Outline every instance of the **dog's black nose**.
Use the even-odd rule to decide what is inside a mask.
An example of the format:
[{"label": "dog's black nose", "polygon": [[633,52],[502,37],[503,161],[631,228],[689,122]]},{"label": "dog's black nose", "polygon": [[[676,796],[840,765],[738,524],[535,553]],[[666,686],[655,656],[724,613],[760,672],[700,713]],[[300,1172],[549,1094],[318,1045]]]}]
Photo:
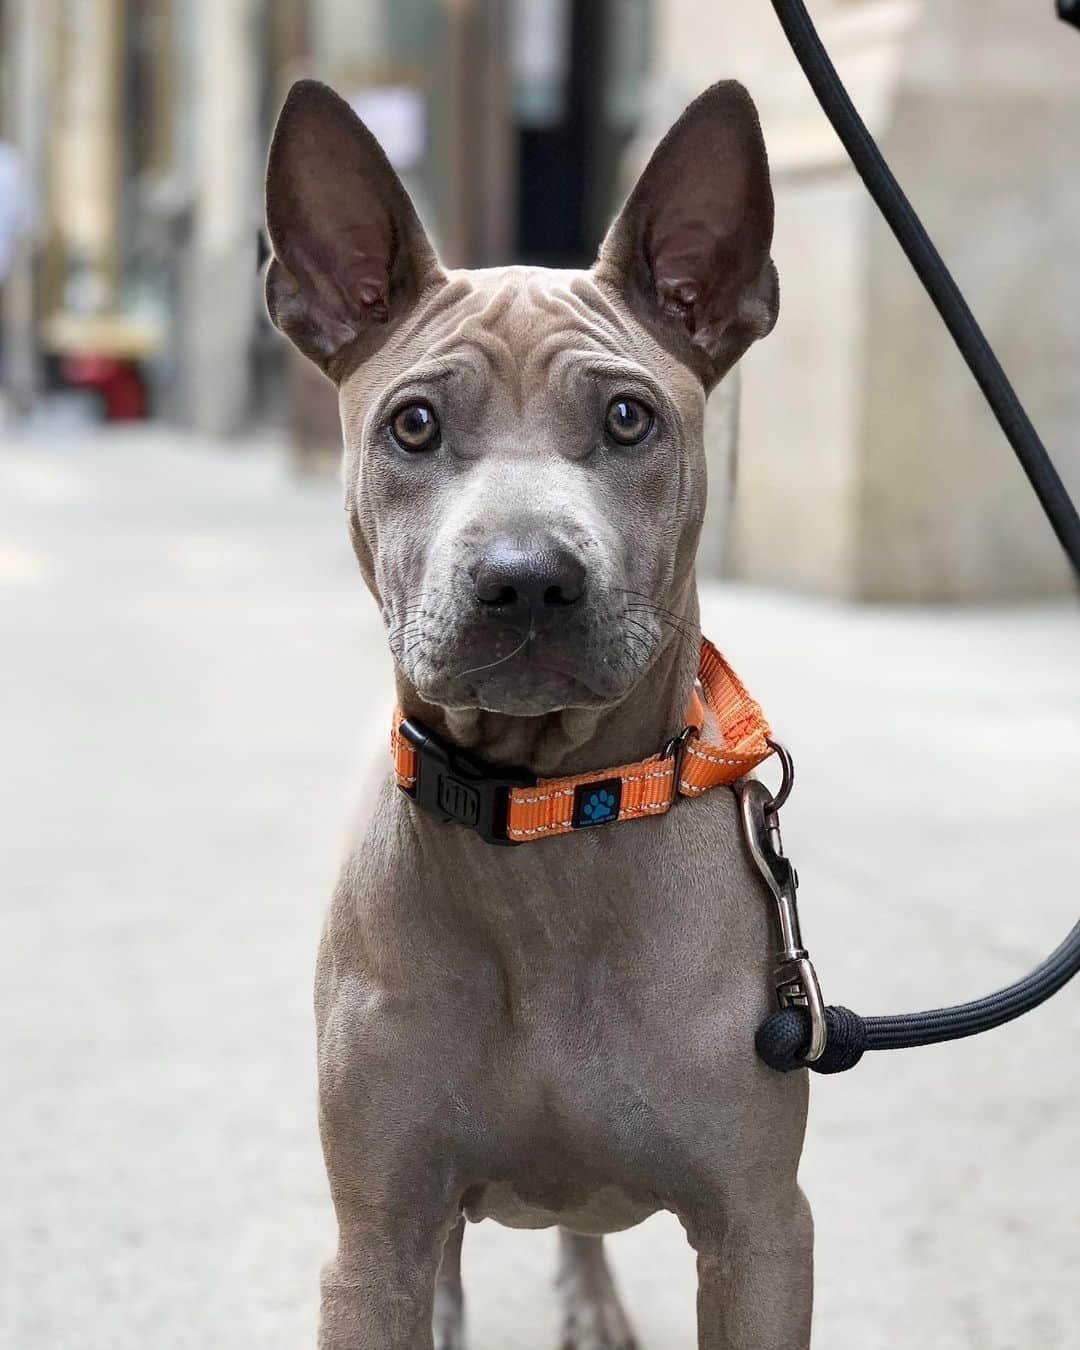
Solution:
[{"label": "dog's black nose", "polygon": [[565,548],[548,541],[518,541],[501,537],[488,547],[475,572],[475,593],[480,604],[508,618],[525,619],[531,614],[535,622],[554,615],[580,602],[585,592],[586,573],[584,564]]}]

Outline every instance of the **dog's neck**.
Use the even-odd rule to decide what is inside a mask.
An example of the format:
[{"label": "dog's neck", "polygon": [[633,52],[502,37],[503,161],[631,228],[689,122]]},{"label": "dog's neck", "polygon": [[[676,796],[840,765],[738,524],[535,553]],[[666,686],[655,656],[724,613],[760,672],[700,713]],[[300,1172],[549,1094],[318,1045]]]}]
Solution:
[{"label": "dog's neck", "polygon": [[698,646],[689,635],[697,631],[698,609],[696,591],[691,586],[688,602],[678,608],[687,618],[686,633],[667,632],[667,640],[645,675],[618,705],[596,708],[570,708],[535,717],[514,716],[475,709],[446,709],[425,702],[400,670],[396,670],[398,705],[407,713],[417,716],[442,739],[495,765],[521,766],[544,778],[581,773],[638,761],[656,753],[682,728],[699,661]]}]

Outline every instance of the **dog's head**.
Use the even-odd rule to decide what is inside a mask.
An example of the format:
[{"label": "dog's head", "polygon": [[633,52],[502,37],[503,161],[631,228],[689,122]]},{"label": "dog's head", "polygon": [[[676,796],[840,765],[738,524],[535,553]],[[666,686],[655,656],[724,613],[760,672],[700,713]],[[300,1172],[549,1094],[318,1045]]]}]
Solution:
[{"label": "dog's head", "polygon": [[754,105],[740,85],[717,84],[689,107],[655,152],[588,272],[519,267],[453,272],[442,270],[404,189],[377,143],[344,101],[320,83],[302,82],[291,90],[276,128],[267,169],[267,219],[273,254],[266,279],[271,319],[337,384],[346,452],[346,494],[353,541],[365,578],[383,612],[398,667],[426,703],[526,715],[619,701],[668,642],[680,640],[705,496],[703,409],[710,388],[776,319],[779,289],[770,256],[773,210],[766,158]]}]

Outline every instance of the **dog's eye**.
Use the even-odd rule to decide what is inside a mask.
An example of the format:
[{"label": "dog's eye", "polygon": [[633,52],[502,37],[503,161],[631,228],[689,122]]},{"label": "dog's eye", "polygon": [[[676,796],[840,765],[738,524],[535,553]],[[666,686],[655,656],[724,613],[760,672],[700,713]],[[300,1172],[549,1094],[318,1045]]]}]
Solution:
[{"label": "dog's eye", "polygon": [[648,407],[636,399],[625,397],[620,397],[610,401],[605,420],[605,428],[609,437],[619,445],[635,445],[644,440],[653,427],[654,415]]},{"label": "dog's eye", "polygon": [[437,417],[431,407],[427,403],[415,402],[400,408],[391,419],[390,430],[394,439],[401,448],[410,452],[418,452],[435,448],[439,437],[439,425]]}]

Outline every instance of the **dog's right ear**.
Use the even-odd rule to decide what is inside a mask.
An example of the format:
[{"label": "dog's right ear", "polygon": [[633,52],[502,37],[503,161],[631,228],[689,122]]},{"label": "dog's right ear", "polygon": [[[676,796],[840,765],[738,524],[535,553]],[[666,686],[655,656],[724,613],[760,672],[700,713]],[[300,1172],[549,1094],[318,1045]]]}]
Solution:
[{"label": "dog's right ear", "polygon": [[273,253],[266,276],[266,302],[272,322],[331,378],[338,380],[380,344],[391,326],[407,312],[425,289],[445,278],[406,191],[379,144],[346,102],[324,84],[306,79],[293,84],[278,119],[269,154],[266,187],[267,226]]}]

